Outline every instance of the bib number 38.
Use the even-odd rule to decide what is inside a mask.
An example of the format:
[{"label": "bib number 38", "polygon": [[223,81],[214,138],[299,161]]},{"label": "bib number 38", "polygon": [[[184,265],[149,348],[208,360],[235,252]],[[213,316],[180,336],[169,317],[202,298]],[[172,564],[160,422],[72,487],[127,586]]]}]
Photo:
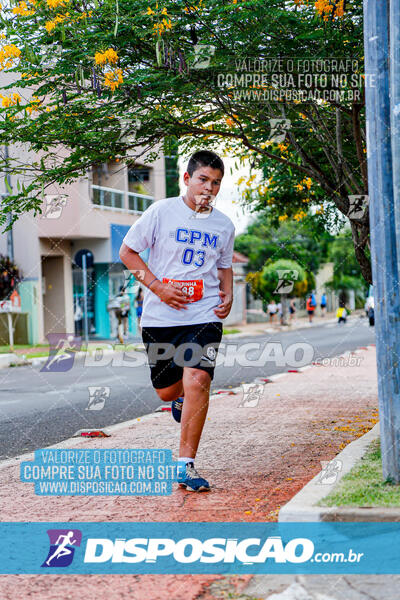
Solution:
[{"label": "bib number 38", "polygon": [[201,299],[203,295],[203,280],[178,280],[170,278],[163,278],[162,283],[172,283],[178,286],[181,290],[188,298],[188,302],[195,302]]}]

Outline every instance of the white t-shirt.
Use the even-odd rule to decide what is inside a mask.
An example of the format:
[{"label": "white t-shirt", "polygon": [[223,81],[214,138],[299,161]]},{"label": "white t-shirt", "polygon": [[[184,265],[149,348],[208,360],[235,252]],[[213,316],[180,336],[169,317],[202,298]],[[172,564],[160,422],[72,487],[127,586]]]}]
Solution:
[{"label": "white t-shirt", "polygon": [[274,314],[277,312],[278,308],[279,307],[275,304],[270,303],[272,304],[268,304],[268,312]]},{"label": "white t-shirt", "polygon": [[203,280],[203,297],[197,301],[186,304],[187,309],[177,310],[169,306],[148,288],[144,289],[143,315],[140,322],[143,327],[160,327],[223,321],[214,313],[214,309],[221,303],[219,282],[217,268],[231,268],[235,231],[233,223],[227,216],[215,208],[207,215],[197,213],[186,205],[182,196],[155,201],[130,228],[123,240],[126,245],[139,253],[150,247],[148,267],[161,282],[163,278],[171,278],[179,280]]}]

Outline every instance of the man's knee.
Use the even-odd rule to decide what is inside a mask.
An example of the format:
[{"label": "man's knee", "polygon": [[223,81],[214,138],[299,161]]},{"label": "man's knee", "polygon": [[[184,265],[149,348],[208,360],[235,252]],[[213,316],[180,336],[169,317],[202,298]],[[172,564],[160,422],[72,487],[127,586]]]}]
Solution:
[{"label": "man's knee", "polygon": [[187,367],[184,369],[186,377],[186,383],[191,386],[198,387],[204,389],[209,389],[211,382],[211,377],[208,372],[201,369],[191,368]]}]

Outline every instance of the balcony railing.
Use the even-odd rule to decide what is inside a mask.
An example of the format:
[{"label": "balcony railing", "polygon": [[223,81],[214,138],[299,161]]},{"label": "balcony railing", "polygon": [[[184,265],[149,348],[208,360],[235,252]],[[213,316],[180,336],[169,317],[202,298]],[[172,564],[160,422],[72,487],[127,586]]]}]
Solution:
[{"label": "balcony railing", "polygon": [[153,202],[154,198],[150,196],[137,193],[123,191],[98,185],[92,185],[92,200],[93,204],[101,208],[114,210],[139,214],[143,213]]}]

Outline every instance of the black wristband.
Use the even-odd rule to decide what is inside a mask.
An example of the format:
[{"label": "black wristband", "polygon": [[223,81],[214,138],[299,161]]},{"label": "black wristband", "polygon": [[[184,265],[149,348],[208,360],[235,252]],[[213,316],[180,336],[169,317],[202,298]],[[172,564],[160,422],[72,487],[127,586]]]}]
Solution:
[{"label": "black wristband", "polygon": [[158,277],[154,278],[148,285],[149,290],[151,286],[155,281],[158,281],[158,278],[156,278]]}]

